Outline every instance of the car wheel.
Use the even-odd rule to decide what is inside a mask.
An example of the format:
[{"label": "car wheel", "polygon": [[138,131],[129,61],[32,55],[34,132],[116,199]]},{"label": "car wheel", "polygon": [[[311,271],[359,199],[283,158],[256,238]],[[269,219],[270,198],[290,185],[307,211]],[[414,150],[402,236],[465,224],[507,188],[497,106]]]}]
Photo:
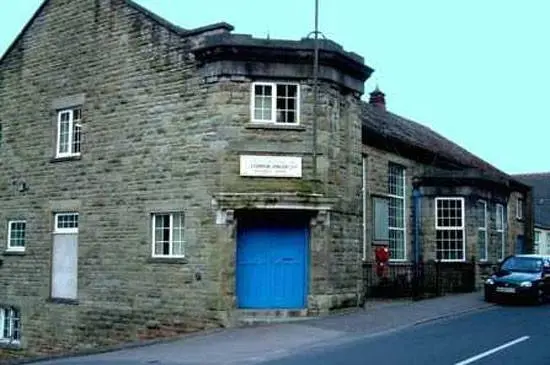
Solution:
[{"label": "car wheel", "polygon": [[490,303],[494,301],[492,293],[488,290],[485,290],[484,293],[484,299],[485,301]]},{"label": "car wheel", "polygon": [[538,289],[536,294],[535,295],[534,301],[536,305],[540,305],[544,304],[546,297],[545,299],[545,294],[543,290],[542,289]]}]

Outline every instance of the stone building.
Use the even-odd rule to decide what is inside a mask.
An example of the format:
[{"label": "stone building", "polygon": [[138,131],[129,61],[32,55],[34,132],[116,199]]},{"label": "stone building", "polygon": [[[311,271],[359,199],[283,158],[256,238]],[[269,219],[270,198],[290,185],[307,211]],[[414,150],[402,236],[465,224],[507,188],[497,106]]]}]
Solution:
[{"label": "stone building", "polygon": [[550,255],[550,172],[540,172],[538,173],[530,173],[514,175],[515,178],[532,187],[533,192],[534,222],[533,252],[544,255]]},{"label": "stone building", "polygon": [[[529,186],[501,171],[425,126],[386,111],[385,95],[377,89],[371,95],[369,103],[363,106],[363,145],[365,178],[364,183],[364,218],[367,234],[363,236],[366,261],[372,260],[372,245],[380,243],[389,245],[392,256],[391,265],[402,266],[414,262],[420,257],[425,261],[434,260],[451,263],[475,262],[477,276],[476,285],[480,287],[482,277],[491,271],[496,264],[509,254],[532,252],[533,232],[533,203],[532,192]],[[383,229],[377,230],[378,222],[382,225]],[[379,230],[382,237],[376,236]]]},{"label": "stone building", "polygon": [[[315,315],[340,307],[361,304],[364,299],[364,263],[371,261],[373,244],[386,243],[392,250],[392,265],[404,264],[422,251],[424,257],[463,262],[473,255],[489,264],[512,251],[518,235],[530,242],[529,188],[425,127],[386,111],[383,93],[375,90],[369,103],[363,102],[364,84],[373,71],[361,57],[328,40],[320,40],[318,109],[314,108],[313,40],[268,40],[235,33],[226,22],[188,30],[169,23],[129,0],[45,0],[0,61],[0,251],[0,346],[41,353],[83,349],[146,338],[170,336],[209,327],[230,326],[261,311],[262,315]],[[509,202],[518,197],[526,204],[524,221],[511,219]],[[486,224],[479,227],[472,211],[484,201]],[[484,237],[485,257],[477,255],[478,237]]]}]

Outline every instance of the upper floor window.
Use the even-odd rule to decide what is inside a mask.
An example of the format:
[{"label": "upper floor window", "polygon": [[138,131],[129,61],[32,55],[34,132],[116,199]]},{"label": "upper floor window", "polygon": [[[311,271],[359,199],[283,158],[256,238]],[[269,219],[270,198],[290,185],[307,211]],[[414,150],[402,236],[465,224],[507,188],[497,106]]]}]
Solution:
[{"label": "upper floor window", "polygon": [[252,84],[252,96],[251,109],[253,122],[270,123],[295,124],[299,124],[299,85],[291,83],[275,83],[257,82]]},{"label": "upper floor window", "polygon": [[72,109],[66,109],[58,111],[57,134],[57,146],[56,153],[57,157],[75,156],[80,154],[81,150],[81,132],[82,128],[81,123],[81,108],[74,108]]},{"label": "upper floor window", "polygon": [[516,218],[519,219],[523,219],[523,200],[524,199],[518,198],[516,202]]},{"label": "upper floor window", "polygon": [[439,197],[435,199],[435,217],[436,239],[436,251],[437,257],[443,261],[461,261],[465,260],[465,225],[464,198],[458,197]]},{"label": "upper floor window", "polygon": [[8,224],[8,240],[7,251],[25,251],[25,241],[26,221],[10,221]]},{"label": "upper floor window", "polygon": [[158,214],[153,214],[152,218],[153,240],[153,246],[152,257],[184,257],[184,213],[160,213]]}]

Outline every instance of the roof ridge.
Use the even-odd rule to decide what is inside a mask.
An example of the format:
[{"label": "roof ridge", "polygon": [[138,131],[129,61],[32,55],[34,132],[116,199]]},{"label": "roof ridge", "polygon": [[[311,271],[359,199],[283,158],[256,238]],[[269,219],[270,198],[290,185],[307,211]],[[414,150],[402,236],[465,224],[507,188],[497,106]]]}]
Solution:
[{"label": "roof ridge", "polygon": [[[378,113],[384,113],[395,119],[400,120],[405,123],[415,126],[422,129],[424,133],[428,133],[437,139],[448,144],[452,145],[452,148],[456,149],[465,156],[465,160],[459,158],[451,151],[446,151],[446,154],[441,154],[442,151],[438,151],[432,146],[423,145],[419,141],[417,146],[427,149],[436,154],[440,154],[461,165],[465,165],[468,167],[483,171],[488,171],[516,181],[520,183],[522,181],[518,181],[509,174],[501,170],[492,164],[471,152],[459,144],[450,139],[428,126],[424,124],[402,116],[390,111],[372,106],[366,101],[362,99],[362,105],[368,110]],[[411,142],[404,139],[402,139],[406,144],[411,144]],[[412,135],[410,139],[418,141],[419,140]],[[385,123],[391,123],[391,120],[386,120]],[[394,137],[400,139],[402,138],[396,137]]]},{"label": "roof ridge", "polygon": [[550,177],[550,171],[546,172],[536,172],[524,173],[512,174],[512,176],[524,177],[537,176],[544,176],[549,175]]}]

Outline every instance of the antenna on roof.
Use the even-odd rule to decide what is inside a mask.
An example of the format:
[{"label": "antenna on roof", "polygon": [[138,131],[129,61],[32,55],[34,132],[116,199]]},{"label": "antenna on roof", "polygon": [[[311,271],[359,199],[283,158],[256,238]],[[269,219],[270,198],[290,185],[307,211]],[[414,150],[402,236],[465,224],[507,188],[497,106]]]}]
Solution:
[{"label": "antenna on roof", "polygon": [[[323,33],[319,31],[319,0],[315,0],[314,25],[314,31],[309,33],[307,37],[308,39],[313,33],[314,37],[314,50],[313,73],[313,96],[314,100],[313,111],[312,136],[312,170],[313,180],[317,181],[317,142],[318,96],[318,79],[319,57],[319,35],[326,39]],[[313,186],[316,186],[315,181]]]}]

